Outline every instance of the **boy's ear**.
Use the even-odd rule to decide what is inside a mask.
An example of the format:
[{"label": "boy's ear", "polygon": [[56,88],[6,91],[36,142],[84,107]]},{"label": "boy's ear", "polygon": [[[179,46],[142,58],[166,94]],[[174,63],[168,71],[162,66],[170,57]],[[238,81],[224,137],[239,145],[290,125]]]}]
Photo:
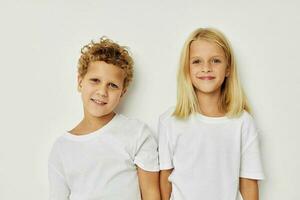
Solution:
[{"label": "boy's ear", "polygon": [[123,97],[123,96],[127,91],[127,89],[123,89],[122,94],[121,92],[121,97]]},{"label": "boy's ear", "polygon": [[82,80],[83,80],[82,76],[78,75],[77,77],[77,81],[78,83],[77,88],[78,92],[81,92],[82,86]]}]

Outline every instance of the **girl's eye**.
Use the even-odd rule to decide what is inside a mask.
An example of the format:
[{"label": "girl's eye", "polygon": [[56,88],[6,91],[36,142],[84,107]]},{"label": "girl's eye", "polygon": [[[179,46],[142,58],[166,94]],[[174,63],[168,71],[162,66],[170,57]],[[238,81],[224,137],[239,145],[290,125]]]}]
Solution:
[{"label": "girl's eye", "polygon": [[193,59],[192,64],[199,64],[200,62],[200,60],[198,59],[194,60]]},{"label": "girl's eye", "polygon": [[215,63],[221,63],[221,60],[219,59],[213,59],[212,62]]},{"label": "girl's eye", "polygon": [[109,83],[109,87],[114,89],[118,89],[118,86],[117,85],[113,83]]}]

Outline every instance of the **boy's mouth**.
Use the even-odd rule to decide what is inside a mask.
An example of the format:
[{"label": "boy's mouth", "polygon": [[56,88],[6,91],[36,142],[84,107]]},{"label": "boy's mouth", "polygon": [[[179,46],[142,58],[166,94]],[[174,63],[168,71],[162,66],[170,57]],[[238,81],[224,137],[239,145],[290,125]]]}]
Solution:
[{"label": "boy's mouth", "polygon": [[103,105],[107,104],[107,102],[95,99],[91,98],[91,100],[95,103],[99,105]]}]

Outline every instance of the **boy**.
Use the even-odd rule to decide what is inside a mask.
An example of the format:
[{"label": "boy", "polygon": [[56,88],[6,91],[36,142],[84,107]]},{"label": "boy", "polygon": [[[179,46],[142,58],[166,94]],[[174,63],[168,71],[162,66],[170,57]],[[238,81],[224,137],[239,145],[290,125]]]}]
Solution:
[{"label": "boy", "polygon": [[132,59],[125,48],[106,38],[101,38],[99,43],[92,42],[82,48],[78,68],[78,90],[81,94],[82,98],[84,112],[84,116],[81,122],[72,130],[64,133],[55,143],[50,154],[48,166],[49,171],[50,195],[50,200],[141,200],[156,200],[160,199],[159,186],[158,161],[157,144],[148,127],[143,123],[137,120],[130,119],[120,114],[115,113],[114,110],[119,103],[133,77],[133,63]]}]

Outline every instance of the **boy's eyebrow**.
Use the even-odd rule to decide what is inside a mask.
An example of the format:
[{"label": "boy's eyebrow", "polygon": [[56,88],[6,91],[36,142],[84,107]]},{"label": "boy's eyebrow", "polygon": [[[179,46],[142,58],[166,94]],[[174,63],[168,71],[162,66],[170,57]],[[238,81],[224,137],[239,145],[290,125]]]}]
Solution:
[{"label": "boy's eyebrow", "polygon": [[96,76],[90,76],[89,79],[102,79],[100,77]]},{"label": "boy's eyebrow", "polygon": [[[99,76],[95,75],[88,78],[91,79],[101,79],[99,80],[103,79]],[[107,82],[111,82],[115,84],[117,84],[118,80],[109,79]]]}]

